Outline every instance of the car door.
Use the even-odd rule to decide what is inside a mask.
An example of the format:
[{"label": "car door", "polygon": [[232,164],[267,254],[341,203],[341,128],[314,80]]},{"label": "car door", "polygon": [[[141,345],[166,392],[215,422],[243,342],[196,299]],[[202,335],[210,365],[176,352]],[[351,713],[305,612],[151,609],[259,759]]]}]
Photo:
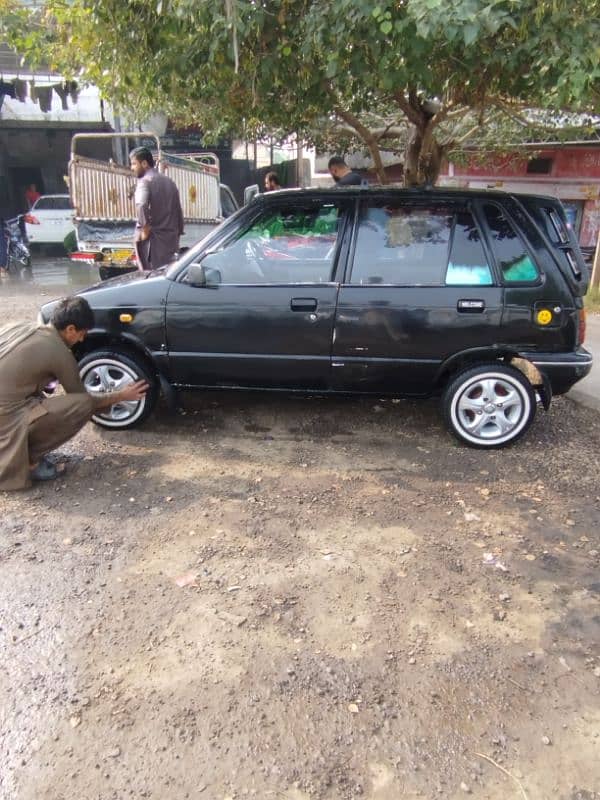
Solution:
[{"label": "car door", "polygon": [[367,392],[386,392],[404,395],[423,395],[431,392],[440,366],[444,360],[461,351],[493,344],[497,337],[502,315],[502,290],[495,276],[472,209],[466,204],[444,199],[413,201],[382,196],[366,199],[361,205],[351,266],[340,288],[336,317],[332,365],[333,389]]},{"label": "car door", "polygon": [[329,386],[332,335],[338,289],[334,279],[340,242],[346,219],[346,201],[329,198],[302,201],[288,197],[269,202],[249,222],[247,215],[235,231],[229,231],[216,250],[199,256],[207,281],[205,286],[192,285],[189,276],[192,263],[181,273],[169,291],[166,310],[166,331],[171,377],[179,385],[323,390]]}]

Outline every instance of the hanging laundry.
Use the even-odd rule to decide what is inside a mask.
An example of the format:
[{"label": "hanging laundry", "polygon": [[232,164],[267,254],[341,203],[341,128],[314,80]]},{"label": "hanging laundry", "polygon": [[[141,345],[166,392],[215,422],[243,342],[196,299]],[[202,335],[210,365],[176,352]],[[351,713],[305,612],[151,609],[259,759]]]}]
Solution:
[{"label": "hanging laundry", "polygon": [[67,89],[73,103],[76,104],[78,100],[78,96],[79,90],[78,85],[76,81],[70,81],[65,84],[68,88]]},{"label": "hanging laundry", "polygon": [[0,95],[7,96],[15,100],[16,95],[14,83],[11,83],[0,80]]},{"label": "hanging laundry", "polygon": [[68,105],[67,98],[69,94],[66,83],[61,84],[52,85],[54,90],[60,98],[62,106],[62,108],[64,111],[68,110]]},{"label": "hanging laundry", "polygon": [[51,109],[52,101],[52,91],[53,91],[51,86],[39,86],[35,88],[36,98],[39,103],[41,112],[48,113]]},{"label": "hanging laundry", "polygon": [[28,94],[28,89],[26,81],[18,78],[15,78],[13,83],[14,85],[16,99],[17,99],[21,102],[25,102]]},{"label": "hanging laundry", "polygon": [[13,99],[15,98],[15,91],[14,84],[6,82],[0,80],[0,110],[1,110],[5,97],[7,96]]}]

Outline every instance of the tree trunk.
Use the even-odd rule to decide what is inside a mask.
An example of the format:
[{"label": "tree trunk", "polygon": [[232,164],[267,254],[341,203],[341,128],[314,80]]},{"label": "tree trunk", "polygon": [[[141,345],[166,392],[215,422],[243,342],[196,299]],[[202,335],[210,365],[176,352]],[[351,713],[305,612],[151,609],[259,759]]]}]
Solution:
[{"label": "tree trunk", "polygon": [[380,183],[384,184],[388,183],[388,177],[385,171],[378,142],[371,136],[367,142],[374,164],[376,173]]},{"label": "tree trunk", "polygon": [[444,146],[439,144],[431,133],[420,126],[414,125],[405,150],[404,177],[404,183],[407,187],[427,185],[435,185],[439,177],[445,150]]}]

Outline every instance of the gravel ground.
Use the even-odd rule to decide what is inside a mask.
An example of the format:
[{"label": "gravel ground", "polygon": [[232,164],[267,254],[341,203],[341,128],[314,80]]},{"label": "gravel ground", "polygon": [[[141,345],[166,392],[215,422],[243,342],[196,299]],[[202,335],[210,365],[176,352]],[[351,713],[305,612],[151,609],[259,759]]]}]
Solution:
[{"label": "gravel ground", "polygon": [[[185,395],[186,414],[172,415],[162,408],[141,428],[117,435],[89,425],[63,449],[69,472],[59,483],[0,497],[0,796],[3,800],[240,799],[326,800],[472,797],[491,800],[600,800],[600,531],[600,416],[560,397],[539,417],[524,441],[504,451],[485,453],[460,447],[443,429],[436,402],[310,399],[227,393]],[[73,276],[60,263],[35,270],[32,285],[0,287],[1,319],[34,318],[40,303],[72,289]]]}]

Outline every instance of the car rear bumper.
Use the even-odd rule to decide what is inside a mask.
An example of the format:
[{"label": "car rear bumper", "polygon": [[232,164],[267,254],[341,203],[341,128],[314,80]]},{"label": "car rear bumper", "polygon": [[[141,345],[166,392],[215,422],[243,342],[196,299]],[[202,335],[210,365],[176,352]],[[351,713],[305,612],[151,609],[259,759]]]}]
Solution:
[{"label": "car rear bumper", "polygon": [[558,395],[568,392],[573,385],[588,375],[592,368],[593,362],[593,355],[583,347],[579,347],[576,351],[565,353],[543,353],[521,352],[519,356],[531,362],[548,378],[553,394]]}]

